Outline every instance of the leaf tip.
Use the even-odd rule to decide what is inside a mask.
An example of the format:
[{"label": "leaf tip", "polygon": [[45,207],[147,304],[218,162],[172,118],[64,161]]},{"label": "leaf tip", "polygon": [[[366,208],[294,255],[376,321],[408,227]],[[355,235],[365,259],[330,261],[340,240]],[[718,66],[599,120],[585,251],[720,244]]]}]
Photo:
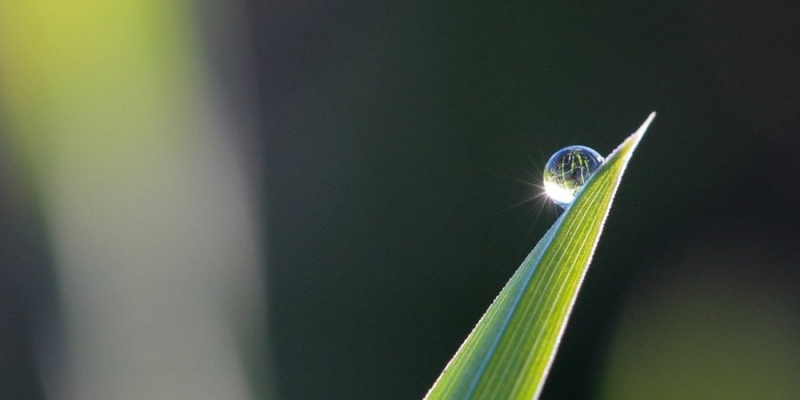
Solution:
[{"label": "leaf tip", "polygon": [[647,118],[634,134],[634,136],[639,136],[639,137],[643,136],[656,116],[657,115],[655,111],[652,111]]},{"label": "leaf tip", "polygon": [[609,159],[619,152],[623,149],[627,149],[628,156],[636,147],[648,129],[651,123],[656,116],[656,112],[653,111],[636,131],[627,138],[606,158]]}]

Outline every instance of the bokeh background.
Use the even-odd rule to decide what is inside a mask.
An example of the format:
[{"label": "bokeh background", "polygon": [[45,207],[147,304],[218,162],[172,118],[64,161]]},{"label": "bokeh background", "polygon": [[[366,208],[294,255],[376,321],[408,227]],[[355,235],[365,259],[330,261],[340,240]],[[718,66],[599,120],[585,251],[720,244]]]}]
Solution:
[{"label": "bokeh background", "polygon": [[629,166],[542,398],[547,399],[800,399],[800,45],[800,7],[790,1],[660,1],[619,4],[518,1],[487,2],[257,1],[102,2],[72,0],[57,2],[0,2],[0,399],[420,399],[499,290],[559,212],[536,189],[545,160],[562,146],[582,143],[606,155],[654,109],[659,114]]}]

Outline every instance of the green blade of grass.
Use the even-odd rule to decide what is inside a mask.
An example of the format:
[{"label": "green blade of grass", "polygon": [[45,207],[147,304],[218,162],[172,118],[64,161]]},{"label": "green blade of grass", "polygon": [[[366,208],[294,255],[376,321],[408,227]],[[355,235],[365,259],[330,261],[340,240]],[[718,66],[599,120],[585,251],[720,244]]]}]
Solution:
[{"label": "green blade of grass", "polygon": [[655,115],[653,112],[637,131],[627,138],[608,158],[589,180],[568,209],[563,213],[529,254],[453,357],[428,393],[425,399],[529,399],[538,397],[554,357],[597,244],[614,197],[628,162]]}]

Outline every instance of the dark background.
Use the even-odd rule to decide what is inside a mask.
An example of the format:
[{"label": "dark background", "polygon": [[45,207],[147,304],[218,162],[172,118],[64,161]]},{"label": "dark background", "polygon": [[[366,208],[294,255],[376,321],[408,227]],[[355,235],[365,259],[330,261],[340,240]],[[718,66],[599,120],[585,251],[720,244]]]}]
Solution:
[{"label": "dark background", "polygon": [[[254,7],[251,21],[258,55],[262,112],[265,118],[270,258],[271,315],[280,392],[288,398],[417,398],[422,396],[495,295],[558,213],[540,200],[513,206],[537,193],[519,180],[539,183],[539,171],[550,154],[565,145],[585,144],[607,154],[654,109],[659,114],[627,172],[543,397],[549,399],[592,398],[617,320],[635,281],[652,279],[653,260],[680,256],[689,246],[704,254],[721,247],[724,254],[753,247],[791,266],[757,265],[756,274],[777,274],[797,291],[798,233],[798,116],[800,12],[794,3],[718,2],[643,2],[623,4],[515,2],[339,3],[315,2]],[[752,268],[729,265],[732,274]],[[689,270],[680,279],[693,280],[695,273]]]},{"label": "dark background", "polygon": [[[279,399],[420,399],[498,292],[560,211],[537,193],[541,168],[553,151],[577,143],[607,154],[654,111],[659,113],[628,168],[542,397],[546,399],[633,398],[796,398],[800,379],[800,249],[800,157],[800,40],[800,8],[794,2],[666,1],[605,4],[525,1],[484,2],[250,1],[240,2],[246,12],[238,17],[219,15],[221,8],[205,2],[199,7],[208,58],[223,98],[253,122],[254,135],[240,138],[253,146],[263,180],[268,315],[274,380]],[[4,387],[35,388],[40,384],[26,320],[27,305],[55,309],[56,286],[45,276],[25,277],[36,288],[34,297],[11,290],[21,279],[5,268],[0,287],[4,333]],[[36,212],[21,218],[4,206],[3,256],[8,265],[26,260],[47,265],[46,236]],[[220,20],[243,29],[257,87],[245,87],[225,58],[228,45]],[[42,393],[41,389],[19,389],[19,393]]]}]

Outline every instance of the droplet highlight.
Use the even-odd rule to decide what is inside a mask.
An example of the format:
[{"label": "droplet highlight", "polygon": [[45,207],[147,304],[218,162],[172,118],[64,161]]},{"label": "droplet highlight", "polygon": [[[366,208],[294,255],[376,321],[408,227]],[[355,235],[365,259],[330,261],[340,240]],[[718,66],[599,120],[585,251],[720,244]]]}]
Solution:
[{"label": "droplet highlight", "polygon": [[551,156],[546,165],[543,174],[544,187],[547,195],[554,203],[565,209],[573,202],[578,192],[590,177],[604,162],[604,158],[596,151],[588,147],[576,145],[563,148]]}]

